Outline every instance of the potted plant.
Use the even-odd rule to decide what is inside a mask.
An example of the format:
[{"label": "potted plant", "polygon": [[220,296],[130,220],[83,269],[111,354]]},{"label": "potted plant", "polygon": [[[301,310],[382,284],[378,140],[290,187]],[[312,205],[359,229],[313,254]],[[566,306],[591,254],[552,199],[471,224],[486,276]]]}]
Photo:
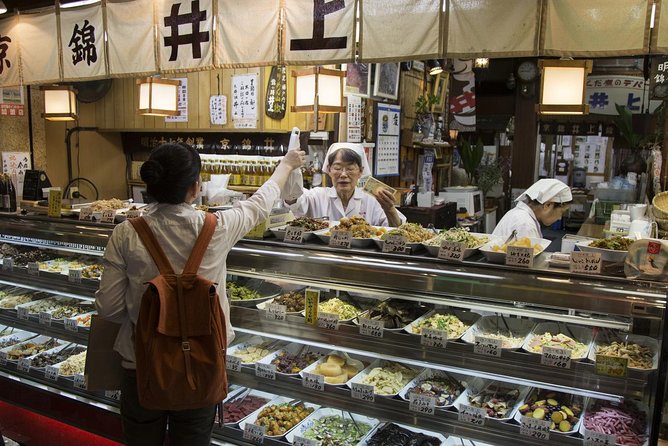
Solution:
[{"label": "potted plant", "polygon": [[462,140],[459,146],[460,157],[461,157],[463,167],[466,172],[468,179],[468,184],[473,185],[475,181],[477,170],[483,157],[484,149],[482,141],[479,138],[474,146],[467,140]]},{"label": "potted plant", "polygon": [[417,133],[421,133],[423,137],[428,137],[432,125],[434,121],[432,110],[432,106],[438,102],[439,97],[430,93],[419,96],[418,97],[414,104],[415,108],[416,118],[415,129]]},{"label": "potted plant", "polygon": [[[503,177],[504,163],[500,160],[496,159],[479,165],[477,171],[477,184],[483,195],[483,198],[487,204],[487,194],[496,186],[502,183]],[[485,208],[493,207],[486,204]]]},{"label": "potted plant", "polygon": [[646,171],[647,166],[645,160],[640,153],[643,148],[644,140],[643,135],[637,133],[633,130],[632,119],[632,114],[624,105],[614,104],[618,114],[613,119],[618,129],[621,138],[628,146],[631,151],[622,161],[620,167],[620,173],[624,175],[630,172],[634,172],[639,175]]}]

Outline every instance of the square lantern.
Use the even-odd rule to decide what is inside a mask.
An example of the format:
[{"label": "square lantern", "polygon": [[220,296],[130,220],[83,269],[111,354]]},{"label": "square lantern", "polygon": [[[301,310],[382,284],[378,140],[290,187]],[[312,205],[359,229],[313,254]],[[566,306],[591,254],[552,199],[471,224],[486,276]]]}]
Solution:
[{"label": "square lantern", "polygon": [[346,72],[340,70],[328,69],[317,66],[309,69],[293,71],[292,76],[296,78],[295,85],[295,102],[291,109],[295,112],[330,113],[338,113],[346,111],[343,102],[343,82]]},{"label": "square lantern", "polygon": [[180,84],[179,80],[156,78],[158,77],[150,77],[143,79],[136,80],[139,101],[138,114],[154,116],[179,116],[178,103],[178,95]]},{"label": "square lantern", "polygon": [[582,115],[589,113],[589,106],[586,100],[586,86],[587,76],[592,70],[592,60],[554,60],[539,60],[538,64],[542,72],[541,80],[540,103],[536,105],[536,111],[541,114]]},{"label": "square lantern", "polygon": [[72,121],[77,119],[77,108],[76,91],[72,86],[66,85],[54,85],[50,86],[42,86],[41,89],[44,93],[44,112],[41,117],[51,121]]}]

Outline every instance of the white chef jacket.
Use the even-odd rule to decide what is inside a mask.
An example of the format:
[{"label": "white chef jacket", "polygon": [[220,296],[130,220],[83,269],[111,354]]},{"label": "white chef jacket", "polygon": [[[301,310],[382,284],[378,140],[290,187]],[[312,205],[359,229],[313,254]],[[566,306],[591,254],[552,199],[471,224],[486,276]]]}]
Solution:
[{"label": "white chef jacket", "polygon": [[532,209],[526,203],[519,201],[516,206],[505,214],[493,231],[492,235],[501,237],[505,239],[510,236],[513,230],[517,230],[517,237],[542,238],[541,226]]},{"label": "white chef jacket", "polygon": [[[388,226],[389,224],[386,214],[375,197],[363,191],[359,188],[356,188],[352,198],[350,200],[346,209],[343,208],[343,204],[334,187],[317,187],[309,190],[304,189],[304,193],[298,199],[295,203],[289,206],[295,215],[299,217],[304,216],[315,218],[319,218],[326,217],[330,220],[337,221],[344,217],[361,216],[371,225],[376,226]],[[406,217],[399,212],[401,223],[406,223]]]},{"label": "white chef jacket", "polygon": [[[123,357],[123,367],[135,369],[134,328],[138,318],[141,298],[146,288],[145,283],[159,275],[157,267],[131,224],[126,221],[116,226],[106,247],[103,259],[104,270],[99,289],[96,293],[96,307],[100,316],[109,321],[122,324],[113,348]],[[263,219],[268,217],[274,202],[279,198],[280,190],[275,181],[269,180],[251,198],[238,204],[235,208],[217,212],[218,222],[211,241],[199,269],[199,274],[216,283],[225,320],[228,344],[234,339],[234,332],[230,322],[230,309],[225,290],[226,268],[226,258],[233,245]],[[145,218],[176,273],[182,271],[204,223],[204,213],[185,203],[171,204],[162,203],[153,206]]]}]

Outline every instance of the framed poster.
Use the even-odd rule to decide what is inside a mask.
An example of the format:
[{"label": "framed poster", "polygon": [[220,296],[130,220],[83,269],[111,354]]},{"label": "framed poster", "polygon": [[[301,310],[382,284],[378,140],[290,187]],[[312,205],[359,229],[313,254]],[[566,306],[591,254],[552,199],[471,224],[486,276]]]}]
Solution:
[{"label": "framed poster", "polygon": [[398,100],[398,93],[400,72],[399,63],[381,63],[376,65],[375,69],[374,88],[374,96],[395,100]]},{"label": "framed poster", "polygon": [[401,108],[399,105],[385,104],[378,104],[377,109],[377,122],[376,149],[374,152],[374,176],[399,176],[400,151],[400,112]]},{"label": "framed poster", "polygon": [[446,100],[449,76],[449,73],[444,72],[439,74],[438,74],[435,80],[433,90],[433,95],[437,97],[438,99],[436,103],[432,105],[431,111],[434,112],[441,113],[444,111],[444,107]]},{"label": "framed poster", "polygon": [[344,89],[344,95],[355,95],[363,97],[369,97],[371,82],[371,67],[369,64],[355,63],[346,65],[346,75]]}]

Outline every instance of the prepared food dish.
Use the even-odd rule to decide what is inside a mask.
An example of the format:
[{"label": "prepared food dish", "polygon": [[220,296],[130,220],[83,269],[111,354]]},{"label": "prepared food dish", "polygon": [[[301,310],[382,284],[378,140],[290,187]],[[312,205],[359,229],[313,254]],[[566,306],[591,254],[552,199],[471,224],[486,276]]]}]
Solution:
[{"label": "prepared food dish", "polygon": [[53,338],[52,338],[47,341],[39,343],[30,341],[22,344],[18,345],[10,350],[7,354],[7,360],[16,360],[37,354],[50,349],[58,346],[58,342]]},{"label": "prepared food dish", "polygon": [[122,201],[119,199],[113,198],[108,200],[98,200],[90,204],[90,208],[95,212],[100,212],[106,210],[116,210],[121,209],[127,207],[127,202]]},{"label": "prepared food dish", "polygon": [[306,438],[319,441],[321,446],[343,446],[354,445],[360,441],[373,427],[361,421],[354,421],[349,418],[344,418],[338,415],[331,415],[314,420],[310,428],[302,434]]},{"label": "prepared food dish", "polygon": [[77,324],[84,327],[90,327],[92,315],[90,314],[86,314],[84,315],[79,316],[75,319],[77,320]]},{"label": "prepared food dish", "polygon": [[31,367],[40,368],[56,364],[61,362],[73,355],[76,355],[82,352],[85,352],[85,348],[81,347],[73,347],[75,348],[62,349],[58,351],[39,355],[32,359],[31,363]]},{"label": "prepared food dish", "polygon": [[361,369],[354,365],[349,361],[345,357],[333,354],[327,356],[325,361],[318,364],[311,373],[324,376],[325,383],[335,385],[344,383],[359,373]]},{"label": "prepared food dish", "polygon": [[306,406],[300,402],[294,405],[291,405],[287,403],[275,404],[266,407],[260,411],[254,424],[260,426],[266,426],[265,436],[282,436],[293,427],[313,412],[314,408]]},{"label": "prepared food dish", "polygon": [[59,372],[60,375],[69,376],[80,374],[84,372],[87,351],[85,350],[77,354],[73,355],[68,358],[60,365]]},{"label": "prepared food dish", "polygon": [[531,395],[522,406],[519,407],[519,411],[522,415],[536,419],[549,421],[551,422],[550,429],[565,433],[573,430],[578,421],[583,409],[579,402],[575,402],[573,396],[558,392],[541,390]]},{"label": "prepared food dish", "polygon": [[446,230],[442,230],[435,236],[423,242],[425,244],[432,246],[441,246],[443,241],[450,241],[464,243],[466,248],[473,249],[481,246],[489,241],[489,237],[485,236],[474,236],[470,233],[468,228],[461,228],[457,227]]},{"label": "prepared food dish", "polygon": [[326,233],[326,235],[331,235],[331,231],[337,230],[344,231],[352,231],[352,238],[372,238],[381,235],[386,232],[384,228],[379,228],[372,226],[363,218],[359,216],[354,216],[349,218],[345,217],[339,220],[339,224]]},{"label": "prepared food dish", "polygon": [[226,285],[226,292],[228,299],[233,300],[245,300],[258,299],[261,297],[259,293],[249,288],[235,283],[227,280]]},{"label": "prepared food dish", "polygon": [[444,406],[453,404],[454,402],[464,389],[460,383],[454,379],[448,379],[447,377],[435,376],[430,378],[417,382],[415,386],[408,390],[407,399],[410,394],[426,395],[425,396],[436,398],[436,406]]},{"label": "prepared food dish", "polygon": [[623,251],[628,251],[629,247],[635,240],[625,237],[619,236],[615,236],[608,239],[601,239],[595,240],[588,245],[592,247],[605,249]]},{"label": "prepared food dish", "polygon": [[654,354],[651,348],[632,342],[620,342],[614,341],[608,344],[598,345],[596,353],[601,355],[628,358],[628,367],[642,369],[653,369],[653,360]]},{"label": "prepared food dish", "polygon": [[100,279],[104,268],[102,265],[97,264],[93,265],[87,266],[82,269],[82,277],[92,279]]},{"label": "prepared food dish", "polygon": [[318,312],[329,313],[333,313],[338,315],[340,320],[349,320],[357,316],[361,312],[358,308],[351,304],[345,302],[338,298],[333,298],[319,304]]},{"label": "prepared food dish", "polygon": [[513,336],[510,334],[504,334],[500,332],[481,332],[478,336],[501,340],[503,349],[509,349],[517,347],[521,345],[525,338],[524,336]]},{"label": "prepared food dish", "polygon": [[636,404],[627,399],[622,403],[616,404],[606,401],[598,401],[586,410],[584,417],[583,424],[586,429],[596,432],[615,435],[617,444],[628,446],[643,446],[647,439],[647,414],[638,408]]},{"label": "prepared food dish", "polygon": [[364,317],[371,320],[378,320],[383,321],[385,329],[395,329],[404,327],[423,315],[429,310],[429,307],[413,301],[405,301],[397,299],[391,299],[382,302],[375,307],[368,311]]},{"label": "prepared food dish", "polygon": [[533,248],[534,254],[539,254],[543,249],[539,243],[533,244],[532,243],[529,237],[524,237],[508,243],[500,245],[494,244],[491,247],[492,251],[497,252],[507,252],[507,247],[509,246]]},{"label": "prepared food dish", "polygon": [[428,240],[434,236],[433,232],[424,228],[419,224],[415,223],[404,223],[398,227],[387,231],[387,232],[380,237],[384,241],[388,235],[397,235],[405,237],[408,242],[413,243],[419,243]]},{"label": "prepared food dish", "polygon": [[305,231],[315,231],[328,228],[329,226],[329,221],[327,220],[316,219],[308,217],[299,217],[289,222],[287,226],[296,226],[303,227]]},{"label": "prepared food dish", "polygon": [[448,339],[457,339],[471,326],[461,321],[455,314],[443,314],[437,313],[421,321],[416,323],[412,327],[413,334],[421,334],[424,328],[434,329],[443,331],[447,331],[447,335]]},{"label": "prepared food dish", "polygon": [[40,300],[26,307],[30,314],[37,314],[43,312],[50,312],[67,305],[76,305],[82,301],[74,299],[58,299],[54,297],[44,299]]},{"label": "prepared food dish", "polygon": [[240,358],[241,362],[245,364],[257,362],[258,361],[266,356],[272,352],[267,348],[269,344],[261,344],[259,345],[254,345],[239,349],[230,354],[234,356]]},{"label": "prepared food dish", "polygon": [[273,300],[273,303],[286,306],[286,312],[300,312],[304,310],[305,306],[305,297],[304,293],[299,292],[295,291],[291,291],[281,295]]},{"label": "prepared food dish", "polygon": [[17,344],[22,341],[22,340],[15,336],[13,336],[8,338],[1,341],[0,342],[0,349],[11,346]]},{"label": "prepared food dish", "polygon": [[25,266],[29,263],[34,262],[41,262],[50,260],[56,257],[53,252],[47,250],[21,247],[19,246],[14,246],[7,244],[3,244],[0,248],[0,256],[3,258],[12,258],[15,266]]},{"label": "prepared food dish", "polygon": [[28,294],[19,294],[15,295],[7,295],[4,297],[0,298],[0,308],[5,309],[12,309],[18,305],[30,302],[32,299],[32,295]]},{"label": "prepared food dish", "polygon": [[58,319],[69,318],[81,314],[89,312],[93,310],[93,306],[73,305],[64,305],[59,307],[52,311],[51,316],[54,319]]},{"label": "prepared food dish", "polygon": [[412,431],[392,423],[388,423],[380,429],[374,433],[374,435],[366,441],[367,446],[440,446],[442,443],[438,438],[421,433]]},{"label": "prepared food dish", "polygon": [[275,365],[278,372],[288,374],[297,374],[303,369],[319,359],[319,356],[313,352],[309,352],[293,354],[286,351],[282,351],[270,362]]},{"label": "prepared food dish", "polygon": [[508,418],[518,400],[520,392],[518,389],[508,388],[503,388],[494,384],[474,395],[468,394],[468,404],[473,407],[482,408],[486,410],[488,417],[495,418]]},{"label": "prepared food dish", "polygon": [[374,368],[359,381],[363,384],[373,385],[375,394],[388,396],[397,394],[409,382],[417,376],[418,371],[398,363],[388,363],[384,366]]},{"label": "prepared food dish", "polygon": [[223,410],[224,423],[236,423],[264,405],[269,401],[267,399],[253,395],[247,395],[244,397],[238,398],[233,401],[224,403]]},{"label": "prepared food dish", "polygon": [[549,332],[547,332],[541,335],[537,335],[533,337],[529,344],[529,351],[536,353],[542,353],[543,347],[551,347],[571,350],[571,358],[581,358],[586,355],[588,346],[570,337],[560,333],[553,335]]}]

